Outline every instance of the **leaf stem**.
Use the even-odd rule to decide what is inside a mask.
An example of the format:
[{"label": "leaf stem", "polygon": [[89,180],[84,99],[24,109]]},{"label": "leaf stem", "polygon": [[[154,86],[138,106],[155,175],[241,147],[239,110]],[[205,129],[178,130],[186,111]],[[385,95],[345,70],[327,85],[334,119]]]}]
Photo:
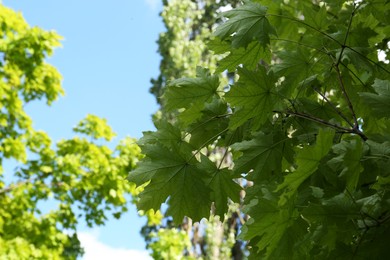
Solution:
[{"label": "leaf stem", "polygon": [[223,162],[229,151],[229,147],[233,138],[237,131],[237,129],[234,130],[234,135],[233,133],[231,137],[230,135],[230,137],[227,144],[229,145],[226,145],[224,154],[218,166],[218,169],[220,169],[223,163]]},{"label": "leaf stem", "polygon": [[229,113],[221,115],[216,115],[208,119],[191,129],[185,134],[183,139],[184,139],[190,134],[197,129],[210,122],[213,120],[218,119],[232,115],[230,114],[232,113]]},{"label": "leaf stem", "polygon": [[206,142],[202,143],[202,144],[196,151],[188,161],[190,161],[200,152],[202,148],[211,141],[219,136],[223,133],[227,131],[228,131],[229,128],[227,128],[223,130],[217,134],[208,139]]}]

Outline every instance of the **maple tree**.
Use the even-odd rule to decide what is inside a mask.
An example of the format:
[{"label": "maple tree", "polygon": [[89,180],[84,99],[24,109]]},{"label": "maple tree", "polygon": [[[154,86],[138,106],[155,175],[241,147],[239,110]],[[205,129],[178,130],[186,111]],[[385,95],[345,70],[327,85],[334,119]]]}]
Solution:
[{"label": "maple tree", "polygon": [[[144,210],[159,210],[164,202],[168,208],[166,214],[172,216],[174,222],[180,224],[185,216],[199,222],[203,218],[212,218],[211,212],[224,218],[230,202],[238,202],[240,189],[246,189],[243,210],[250,217],[241,229],[239,238],[246,241],[250,251],[250,258],[282,259],[321,258],[366,259],[381,259],[387,256],[387,239],[390,235],[390,205],[389,188],[390,138],[388,134],[390,125],[390,71],[388,59],[390,3],[383,1],[277,1],[263,0],[259,1],[245,1],[240,5],[222,14],[224,22],[216,28],[207,46],[220,58],[216,67],[198,68],[195,78],[191,75],[168,82],[160,98],[164,108],[173,115],[173,120],[156,120],[156,131],[145,133],[139,144],[145,157],[129,175],[130,181],[144,188],[139,195],[138,208]],[[210,147],[225,149],[224,157],[231,156],[234,164],[229,168],[207,156]],[[226,71],[235,75],[227,85],[222,76]],[[237,178],[241,178],[252,185],[237,185]]]},{"label": "maple tree", "polygon": [[46,31],[36,27],[30,27],[20,14],[0,4],[0,181],[0,259],[76,259],[84,253],[77,235],[77,223],[84,221],[91,227],[104,224],[110,214],[119,219],[127,209],[130,202],[128,194],[137,194],[135,186],[124,179],[141,156],[139,148],[131,138],[125,138],[114,149],[110,149],[107,144],[115,135],[105,120],[90,114],[74,128],[75,137],[52,144],[51,138],[43,131],[34,129],[32,120],[24,109],[26,104],[43,99],[49,105],[65,92],[61,86],[61,75],[55,68],[46,62],[46,58],[52,54],[54,48],[60,45],[61,37],[52,31]]}]

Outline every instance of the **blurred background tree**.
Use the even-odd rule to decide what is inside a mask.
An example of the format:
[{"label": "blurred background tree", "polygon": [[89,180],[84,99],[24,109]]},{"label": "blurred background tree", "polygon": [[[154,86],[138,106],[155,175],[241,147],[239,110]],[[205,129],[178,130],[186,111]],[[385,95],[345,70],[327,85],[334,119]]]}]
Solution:
[{"label": "blurred background tree", "polygon": [[78,239],[76,224],[83,218],[90,227],[104,224],[110,214],[119,219],[126,210],[130,202],[127,195],[136,193],[134,186],[124,180],[128,173],[135,165],[140,156],[140,150],[133,139],[127,138],[121,141],[113,150],[106,145],[115,135],[105,120],[90,114],[74,128],[75,137],[53,144],[45,132],[35,130],[31,119],[24,109],[27,103],[43,100],[49,105],[64,93],[61,84],[61,74],[44,60],[52,54],[54,48],[60,46],[61,37],[52,31],[45,31],[37,27],[30,27],[20,14],[0,4],[0,173],[0,256],[4,259],[75,259],[83,254],[83,250]]}]

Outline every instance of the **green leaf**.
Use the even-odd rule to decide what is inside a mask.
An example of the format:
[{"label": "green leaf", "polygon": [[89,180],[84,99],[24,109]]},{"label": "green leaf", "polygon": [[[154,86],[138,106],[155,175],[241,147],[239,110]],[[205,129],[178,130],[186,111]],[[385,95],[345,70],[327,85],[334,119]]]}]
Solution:
[{"label": "green leaf", "polygon": [[209,177],[205,180],[207,184],[212,190],[211,197],[214,202],[215,210],[215,214],[220,216],[223,220],[225,213],[228,212],[228,200],[229,198],[234,202],[238,203],[240,200],[240,192],[243,188],[239,185],[233,179],[235,178],[234,173],[230,170],[226,168],[222,169],[218,169],[215,164],[215,163],[207,159],[207,157],[202,158],[203,164],[201,165],[206,166],[205,171],[211,171]]},{"label": "green leaf", "polygon": [[203,180],[207,176],[204,170],[199,168],[200,162],[196,160],[189,145],[183,142],[179,144],[172,144],[170,149],[163,146],[154,144],[145,146],[142,151],[147,155],[146,159],[140,162],[137,169],[129,174],[128,180],[140,186],[150,180],[150,182],[139,195],[138,208],[145,211],[150,209],[159,210],[161,206],[169,197],[167,214],[171,215],[176,223],[180,223],[185,216],[189,216],[196,221],[209,215],[211,202],[210,201],[210,190]]},{"label": "green leaf", "polygon": [[260,132],[255,135],[253,139],[234,144],[231,146],[233,150],[242,152],[242,154],[235,162],[234,169],[237,174],[247,173],[253,170],[251,180],[256,181],[269,178],[273,172],[281,173],[282,159],[284,154],[289,154],[288,149],[290,149],[288,143],[290,138],[282,136],[276,133],[266,134]]},{"label": "green leaf", "polygon": [[390,116],[390,81],[388,80],[382,80],[376,79],[374,85],[373,83],[373,87],[376,93],[371,93],[365,92],[359,93],[363,100],[365,101],[372,111],[372,115],[377,118],[381,118],[384,117],[389,118]]},{"label": "green leaf", "polygon": [[197,119],[201,116],[201,110],[204,108],[205,104],[211,101],[213,97],[218,96],[217,91],[219,87],[219,79],[217,75],[211,76],[207,70],[199,67],[197,69],[197,78],[183,78],[171,81],[166,90],[162,98],[165,100],[165,109],[168,111],[172,111],[184,108],[185,116],[181,117],[185,124],[190,123]]},{"label": "green leaf", "polygon": [[234,49],[230,50],[230,54],[218,62],[218,67],[216,73],[222,72],[226,70],[229,72],[235,71],[238,65],[245,64],[246,68],[250,70],[253,70],[257,68],[257,66],[261,66],[260,63],[262,59],[269,62],[271,55],[269,49],[265,49],[259,42],[252,42],[245,48],[242,47],[238,49]]},{"label": "green leaf", "polygon": [[226,130],[228,126],[228,122],[227,115],[228,111],[227,104],[220,99],[216,99],[211,103],[207,104],[202,111],[202,117],[198,120],[190,125],[187,130],[190,134],[190,144],[194,145],[194,147],[199,148],[203,147],[212,143]]},{"label": "green leaf", "polygon": [[306,48],[302,47],[298,47],[293,50],[284,50],[278,53],[278,57],[280,57],[280,62],[276,64],[272,68],[272,70],[277,76],[285,78],[284,82],[285,88],[290,89],[289,93],[290,92],[294,93],[302,88],[296,88],[296,84],[302,85],[308,81],[316,80],[316,77],[310,77],[316,73],[316,72],[313,68],[319,63],[324,61],[314,62],[312,53]]},{"label": "green leaf", "polygon": [[317,252],[321,249],[323,253],[318,257],[327,258],[329,253],[335,250],[337,244],[342,243],[346,246],[346,245],[350,244],[354,234],[354,218],[359,217],[360,213],[359,209],[352,199],[348,195],[341,193],[333,197],[323,200],[319,203],[308,203],[308,206],[303,209],[302,214],[305,220],[309,223],[310,227],[309,240],[313,242],[316,246]]},{"label": "green leaf", "polygon": [[341,168],[342,169],[340,175],[341,178],[345,179],[346,183],[346,187],[349,192],[354,192],[358,184],[359,180],[360,174],[364,169],[361,163],[361,159],[363,154],[363,142],[359,139],[355,139],[348,142],[344,141],[334,146],[333,150],[338,156],[332,159],[328,163],[330,164],[335,163],[339,163],[342,165]]},{"label": "green leaf", "polygon": [[239,236],[240,239],[249,240],[251,245],[256,253],[261,253],[260,255],[266,259],[280,259],[284,256],[288,255],[291,257],[303,249],[298,247],[294,249],[295,241],[302,241],[306,230],[306,225],[299,217],[298,211],[291,205],[285,205],[281,208],[277,203],[277,198],[261,198],[252,200],[250,204],[246,206],[249,209],[247,213],[252,217],[247,221]]},{"label": "green leaf", "polygon": [[326,31],[327,27],[331,24],[330,23],[327,16],[327,10],[326,6],[322,6],[318,9],[316,5],[307,5],[305,9],[304,10],[305,12],[304,21],[309,24],[318,30],[322,31]]},{"label": "green leaf", "polygon": [[232,86],[230,91],[226,95],[226,99],[230,104],[230,105],[236,109],[231,118],[230,127],[231,129],[235,129],[249,120],[252,120],[253,130],[256,130],[271,117],[272,112],[278,101],[275,91],[275,80],[272,73],[267,74],[265,68],[261,66],[257,71],[250,71],[244,68],[240,68],[238,71],[240,77],[238,82]]},{"label": "green leaf", "polygon": [[150,131],[146,132],[143,133],[143,137],[137,142],[141,146],[148,144],[160,143],[168,147],[173,143],[178,143],[182,142],[182,136],[179,128],[175,126],[168,122],[161,120],[160,120],[155,123],[157,129],[158,130],[154,132]]},{"label": "green leaf", "polygon": [[224,40],[232,35],[232,47],[235,48],[246,47],[254,40],[259,41],[264,48],[270,43],[270,34],[276,35],[274,28],[270,24],[266,16],[267,12],[267,8],[257,3],[253,3],[248,1],[244,5],[227,12],[223,13],[223,16],[229,18],[228,21],[218,27],[217,28],[214,34],[223,40]]},{"label": "green leaf", "polygon": [[316,171],[319,165],[322,158],[327,155],[329,151],[333,144],[334,131],[323,130],[321,129],[317,137],[316,144],[313,146],[306,146],[299,150],[296,158],[297,170],[287,175],[282,183],[278,186],[276,191],[285,190],[280,199],[279,203],[282,205],[286,203],[296,192],[300,185]]},{"label": "green leaf", "polygon": [[103,138],[108,141],[112,140],[112,138],[116,135],[108,124],[106,119],[99,118],[98,116],[88,114],[86,118],[81,121],[73,130],[77,133],[82,133],[90,136],[96,139]]}]

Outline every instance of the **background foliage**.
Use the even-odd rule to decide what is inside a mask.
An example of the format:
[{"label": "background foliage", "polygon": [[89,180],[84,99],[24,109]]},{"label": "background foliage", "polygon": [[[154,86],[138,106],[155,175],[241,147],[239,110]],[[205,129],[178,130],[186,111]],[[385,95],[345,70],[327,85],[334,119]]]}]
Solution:
[{"label": "background foliage", "polygon": [[[106,144],[116,135],[104,120],[90,114],[74,128],[75,137],[53,144],[45,132],[35,130],[32,126],[32,121],[23,108],[29,102],[44,100],[49,105],[64,93],[61,84],[61,76],[55,68],[45,62],[45,58],[51,55],[54,48],[60,46],[61,37],[54,32],[48,32],[36,27],[30,27],[18,13],[0,5],[0,130],[0,259],[75,259],[83,253],[76,231],[76,224],[84,218],[88,226],[103,225],[111,212],[117,219],[127,210],[129,193],[136,193],[135,186],[124,179],[140,157],[139,149],[132,138],[123,139],[113,151]],[[10,170],[11,166],[15,166],[15,170]]]},{"label": "background foliage", "polygon": [[[388,59],[389,45],[389,1],[245,1],[221,16],[223,22],[207,37],[209,49],[218,55],[218,64],[197,69],[196,77],[192,73],[164,74],[170,66],[162,62],[162,75],[153,91],[159,95],[164,115],[169,115],[166,120],[156,119],[157,132],[146,132],[139,143],[145,156],[134,171],[130,173],[129,180],[139,186],[148,184],[139,195],[138,207],[143,210],[159,210],[164,202],[167,208],[166,215],[172,216],[174,223],[179,224],[188,217],[195,221],[214,218],[214,213],[224,219],[232,202],[239,202],[240,189],[245,189],[244,212],[250,217],[241,229],[239,238],[247,242],[251,258],[282,259],[322,258],[363,259],[384,259],[387,254],[386,238],[390,236],[389,193],[389,92],[390,88]],[[224,151],[218,162],[209,156],[212,150]],[[202,1],[188,1],[191,5],[208,6]],[[232,158],[232,164],[220,163],[226,158]],[[171,49],[163,45],[165,51],[181,50],[176,47]],[[235,75],[224,80],[221,74]],[[163,56],[177,57],[162,51]],[[166,5],[177,3],[169,0]],[[193,67],[202,63],[190,63]],[[243,179],[240,187],[237,179]],[[378,53],[384,56],[379,61]]]}]

